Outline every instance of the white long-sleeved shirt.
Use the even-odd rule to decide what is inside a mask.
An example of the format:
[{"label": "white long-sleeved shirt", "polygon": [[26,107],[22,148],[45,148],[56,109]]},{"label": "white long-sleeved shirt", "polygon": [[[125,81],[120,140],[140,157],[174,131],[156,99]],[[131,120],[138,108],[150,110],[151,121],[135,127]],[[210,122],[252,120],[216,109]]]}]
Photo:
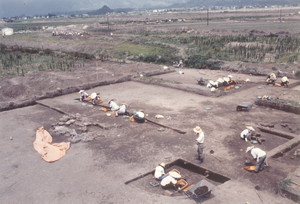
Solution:
[{"label": "white long-sleeved shirt", "polygon": [[246,142],[248,141],[247,137],[250,132],[250,130],[248,129],[246,129],[242,131],[240,135],[240,136],[243,140],[244,138]]},{"label": "white long-sleeved shirt", "polygon": [[172,183],[174,186],[177,182],[177,180],[171,176],[169,175],[167,176],[162,180],[160,184],[162,185],[160,186],[165,186]]},{"label": "white long-sleeved shirt", "polygon": [[115,101],[110,101],[110,104],[109,105],[112,111],[115,111],[119,109],[119,107]]},{"label": "white long-sleeved shirt", "polygon": [[154,177],[157,179],[158,179],[163,175],[165,174],[164,168],[161,166],[157,166],[155,169]]},{"label": "white long-sleeved shirt", "polygon": [[204,132],[203,131],[199,133],[198,134],[198,138],[196,139],[198,143],[204,143]]},{"label": "white long-sleeved shirt", "polygon": [[256,159],[258,161],[260,157],[266,156],[266,152],[262,150],[259,148],[254,148],[251,150],[251,154],[255,160]]}]

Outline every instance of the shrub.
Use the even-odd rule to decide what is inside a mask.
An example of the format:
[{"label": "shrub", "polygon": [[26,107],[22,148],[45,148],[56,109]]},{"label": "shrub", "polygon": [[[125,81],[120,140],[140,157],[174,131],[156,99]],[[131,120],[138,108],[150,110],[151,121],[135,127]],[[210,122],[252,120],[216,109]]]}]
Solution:
[{"label": "shrub", "polygon": [[199,69],[209,69],[216,70],[220,69],[221,62],[219,61],[217,61],[209,60],[208,57],[206,57],[199,55],[194,55],[190,57],[185,61],[185,64],[189,67],[191,67]]}]

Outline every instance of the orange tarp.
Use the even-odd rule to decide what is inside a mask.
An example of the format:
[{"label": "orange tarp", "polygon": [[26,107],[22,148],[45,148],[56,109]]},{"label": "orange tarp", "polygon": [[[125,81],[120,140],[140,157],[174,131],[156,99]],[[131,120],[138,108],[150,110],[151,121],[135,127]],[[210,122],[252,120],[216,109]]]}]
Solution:
[{"label": "orange tarp", "polygon": [[52,143],[52,138],[48,131],[43,128],[45,127],[41,127],[37,129],[36,134],[36,138],[33,144],[34,148],[41,156],[45,161],[49,162],[53,162],[58,160],[63,157],[66,153],[66,152],[70,147],[70,142]]}]

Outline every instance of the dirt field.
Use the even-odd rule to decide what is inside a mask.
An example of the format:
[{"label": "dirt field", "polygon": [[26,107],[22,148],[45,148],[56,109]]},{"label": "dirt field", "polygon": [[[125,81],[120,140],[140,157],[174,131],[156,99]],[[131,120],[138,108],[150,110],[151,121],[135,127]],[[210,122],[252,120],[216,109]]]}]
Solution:
[{"label": "dirt field", "polygon": [[[141,63],[127,63],[103,62],[95,60],[87,62],[84,67],[79,67],[70,72],[53,71],[31,72],[22,77],[8,77],[0,80],[0,93],[1,107],[0,122],[1,139],[0,144],[0,155],[3,161],[0,166],[1,177],[0,198],[3,203],[173,203],[195,203],[182,193],[173,191],[166,191],[150,185],[153,180],[152,173],[127,185],[125,182],[151,171],[161,162],[170,163],[180,159],[230,179],[225,182],[218,182],[211,177],[205,178],[216,185],[210,198],[203,200],[206,204],[225,203],[262,203],[291,204],[297,202],[286,198],[279,192],[278,183],[296,171],[300,164],[300,157],[294,154],[299,148],[299,143],[281,156],[268,158],[269,167],[257,174],[243,170],[245,159],[251,159],[250,155],[245,153],[246,148],[251,145],[240,139],[240,132],[248,125],[252,125],[265,141],[256,145],[268,153],[292,140],[273,134],[260,131],[258,127],[267,127],[295,135],[295,139],[300,139],[300,116],[296,114],[255,105],[258,96],[266,96],[300,102],[299,80],[290,78],[290,88],[269,86],[264,83],[265,76],[253,75],[241,70],[237,72],[234,68],[241,67],[250,67],[254,64],[235,62],[228,62],[222,71],[200,70],[183,68],[179,69],[170,67],[166,70],[160,65]],[[73,100],[79,97],[78,91],[84,88],[90,93],[99,91],[105,106],[110,99],[115,99],[117,103],[128,103],[130,113],[143,108],[148,119],[165,126],[154,125],[150,121],[142,124],[130,122],[128,118],[109,116],[97,106]],[[35,139],[35,130],[43,125],[52,135],[54,142],[71,141],[71,147],[60,161],[50,163],[43,161],[34,149],[32,144]],[[213,80],[232,74],[235,80],[250,79],[227,91],[221,88],[212,93],[206,86],[199,86],[196,79],[201,77],[207,80]],[[205,131],[205,162],[200,165],[196,159],[197,155],[196,136],[192,130],[199,125]],[[193,172],[177,164],[167,169],[178,168],[190,184],[195,184],[205,176],[198,172]],[[33,46],[55,49],[60,49],[61,45],[53,43],[46,44],[35,42]],[[291,74],[297,65],[276,64],[276,66]],[[235,111],[239,103],[245,103],[253,105],[250,111]],[[255,64],[264,74],[272,70],[272,64]],[[26,46],[30,42],[5,39],[2,41],[9,45],[14,43]],[[69,45],[65,49],[80,49],[79,44]],[[156,114],[164,115],[164,119],[155,119]],[[181,130],[186,134],[181,134],[171,129]],[[294,190],[300,190],[297,185]],[[30,106],[24,105],[29,101]]]}]

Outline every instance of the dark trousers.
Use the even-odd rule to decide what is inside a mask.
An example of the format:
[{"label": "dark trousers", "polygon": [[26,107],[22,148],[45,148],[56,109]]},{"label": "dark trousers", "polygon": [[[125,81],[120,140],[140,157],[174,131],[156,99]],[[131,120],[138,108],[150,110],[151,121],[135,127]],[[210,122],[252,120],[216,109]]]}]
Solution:
[{"label": "dark trousers", "polygon": [[204,152],[203,154],[204,150],[204,144],[202,143],[198,143],[198,158],[202,163],[204,159]]},{"label": "dark trousers", "polygon": [[255,172],[258,172],[263,170],[264,166],[264,162],[266,158],[266,156],[262,156],[264,157],[259,157],[258,162],[257,160]]}]

